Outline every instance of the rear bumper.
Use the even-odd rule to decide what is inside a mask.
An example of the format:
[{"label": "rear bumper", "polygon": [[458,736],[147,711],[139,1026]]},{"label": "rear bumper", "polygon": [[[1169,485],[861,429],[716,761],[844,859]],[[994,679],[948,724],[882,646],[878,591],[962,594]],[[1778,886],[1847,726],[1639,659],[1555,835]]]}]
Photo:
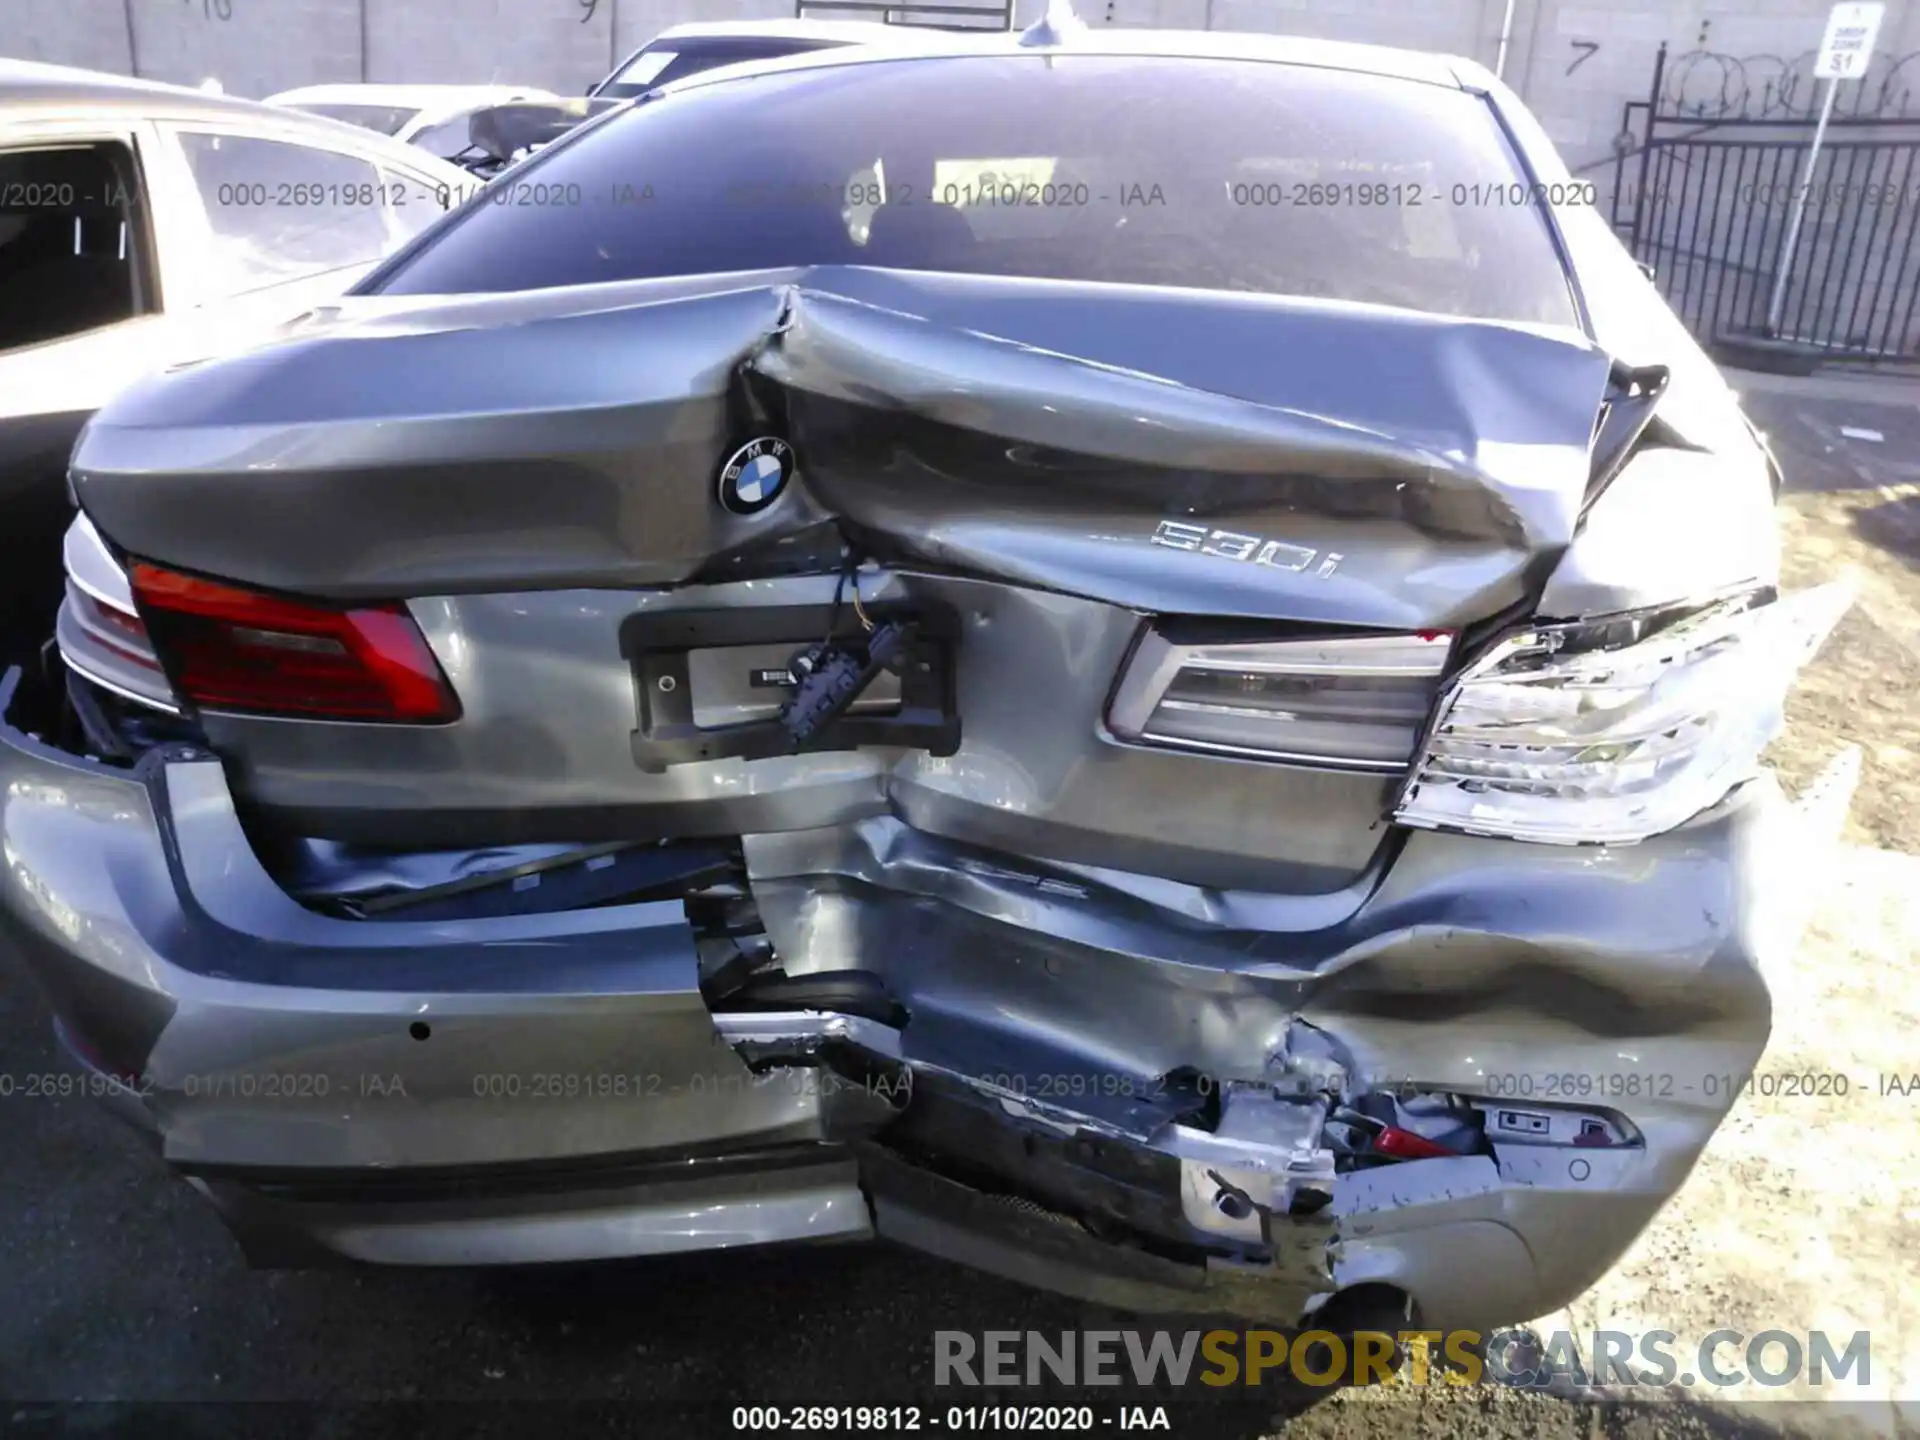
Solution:
[{"label": "rear bumper", "polygon": [[[1372,1281],[1399,1286],[1433,1323],[1488,1326],[1554,1309],[1603,1274],[1690,1170],[1768,1038],[1767,952],[1795,939],[1772,928],[1766,899],[1791,887],[1785,806],[1764,781],[1686,828],[1626,850],[1566,850],[1431,834],[1411,836],[1377,887],[1344,916],[1289,909],[1285,900],[1000,863],[890,821],[746,841],[767,930],[790,970],[877,969],[914,1016],[902,1030],[864,1033],[820,1016],[794,1016],[792,1031],[831,1037],[913,1081],[911,1100],[846,1081],[797,1059],[748,1065],[743,1038],[780,1030],[779,1020],[713,1017],[702,997],[692,933],[677,903],[441,923],[348,922],[303,910],[276,887],[249,849],[218,761],[175,746],[122,771],[74,758],[0,725],[0,932],[37,977],[94,1089],[154,1135],[162,1156],[210,1196],[256,1258],[430,1264],[554,1261],[880,1233],[954,1259],[1126,1306],[1296,1315],[1329,1292]],[[1064,1211],[1076,1185],[1150,1185],[1206,1156],[1169,1127],[1145,1081],[1183,1067],[1235,1079],[1280,1073],[1337,1065],[1349,1091],[1402,1080],[1544,1108],[1563,1101],[1619,1117],[1635,1143],[1596,1149],[1505,1142],[1483,1154],[1342,1174],[1326,1212],[1280,1226],[1272,1265],[1140,1253],[904,1160],[980,1125],[973,1162],[1059,1151],[1043,1187]]]},{"label": "rear bumper", "polygon": [[[155,1136],[164,1159],[203,1185],[264,1255],[276,1229],[355,1258],[418,1263],[560,1259],[871,1233],[850,1166],[826,1154],[826,1100],[808,1077],[754,1075],[719,1037],[700,997],[693,939],[678,904],[644,904],[536,918],[372,925],[321,917],[294,904],[261,869],[241,829],[218,761],[179,747],[151,752],[136,770],[118,770],[67,755],[0,728],[0,930],[46,992],[87,1088]],[[683,1161],[676,1174],[621,1175],[635,1157],[734,1157],[767,1154],[770,1180]],[[819,1165],[794,1165],[794,1149],[821,1151]],[[391,1188],[398,1174],[421,1181],[410,1195]]]},{"label": "rear bumper", "polygon": [[395,1191],[356,1180],[336,1188],[194,1176],[193,1184],[215,1204],[254,1264],[307,1266],[345,1261],[404,1266],[480,1266],[585,1261],[785,1243],[869,1239],[875,1232],[851,1155],[768,1150],[705,1163],[556,1170],[522,1176],[476,1176]]}]

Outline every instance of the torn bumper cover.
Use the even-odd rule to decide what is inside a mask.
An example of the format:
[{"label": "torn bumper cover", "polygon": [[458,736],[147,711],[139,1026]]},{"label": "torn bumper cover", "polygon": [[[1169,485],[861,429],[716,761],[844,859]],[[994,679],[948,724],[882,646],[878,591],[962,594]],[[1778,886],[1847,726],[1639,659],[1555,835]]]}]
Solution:
[{"label": "torn bumper cover", "polygon": [[1296,1319],[1328,1295],[1370,1282],[1398,1287],[1436,1324],[1495,1325],[1558,1307],[1606,1270],[1688,1173],[1768,1038],[1762,947],[1791,944],[1764,904],[1790,889],[1787,811],[1769,780],[1752,783],[1691,824],[1627,849],[1563,849],[1437,833],[1408,834],[1348,893],[1299,900],[1029,861],[929,835],[890,817],[742,841],[760,920],[794,978],[870,971],[905,1015],[712,1009],[702,994],[695,933],[676,902],[464,921],[360,923],[303,910],[275,885],[250,850],[219,762],[182,746],[153,751],[131,772],[77,759],[0,728],[0,931],[36,974],[90,1083],[153,1134],[164,1157],[215,1201],[256,1258],[429,1264],[542,1262],[879,1233],[948,1258],[1124,1307]]}]

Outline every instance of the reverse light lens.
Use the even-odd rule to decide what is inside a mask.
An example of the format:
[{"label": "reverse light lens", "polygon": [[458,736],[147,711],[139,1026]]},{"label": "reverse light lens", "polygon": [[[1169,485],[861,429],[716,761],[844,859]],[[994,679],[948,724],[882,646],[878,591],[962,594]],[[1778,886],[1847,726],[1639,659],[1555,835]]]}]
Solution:
[{"label": "reverse light lens", "polygon": [[127,664],[158,674],[160,669],[144,625],[137,616],[107,604],[69,582],[66,596],[76,628],[90,646]]},{"label": "reverse light lens", "polygon": [[1757,592],[1686,613],[1652,612],[1533,630],[1505,639],[1463,673],[1451,687],[1395,814],[1401,824],[1551,843],[1631,843],[1678,826],[1717,802],[1756,771],[1761,753],[1779,729],[1786,694],[1795,676],[1852,603],[1852,587],[1840,582],[1765,603]]},{"label": "reverse light lens", "polygon": [[284,599],[135,562],[131,573],[132,589],[149,631],[181,694],[201,707],[310,718],[395,723],[444,723],[459,718],[459,703],[412,617],[398,604],[343,609]]},{"label": "reverse light lens", "polygon": [[176,709],[174,696],[135,605],[127,577],[86,516],[80,514],[70,527],[64,541],[65,596],[56,620],[56,638],[63,660],[73,673],[121,697],[169,713]]},{"label": "reverse light lens", "polygon": [[1446,632],[1274,642],[1182,645],[1153,630],[1141,639],[1110,708],[1108,722],[1113,734],[1129,741],[1339,768],[1392,772],[1406,767],[1426,726],[1453,636]]}]

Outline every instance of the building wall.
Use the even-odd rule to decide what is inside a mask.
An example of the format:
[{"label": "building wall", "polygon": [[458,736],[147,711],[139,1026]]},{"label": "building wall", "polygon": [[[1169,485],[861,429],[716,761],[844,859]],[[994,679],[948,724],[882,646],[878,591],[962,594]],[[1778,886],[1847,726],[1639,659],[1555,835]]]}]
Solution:
[{"label": "building wall", "polygon": [[[792,0],[0,0],[0,54],[120,71],[191,84],[214,76],[232,93],[259,96],[296,85],[329,81],[504,81],[577,93],[666,25],[689,20],[792,15]],[[1514,0],[1505,76],[1529,100],[1572,164],[1604,169],[1621,126],[1623,103],[1647,94],[1656,49],[1664,40],[1674,54],[1699,49],[1722,55],[1801,57],[1817,46],[1829,0]],[[1462,54],[1494,64],[1508,0],[1076,0],[1089,24],[1254,30],[1383,43]],[[1878,47],[1890,57],[1920,52],[1920,0],[1890,0]],[[1727,69],[1716,61],[1692,67],[1685,83],[1709,98]],[[1901,71],[1912,113],[1920,114],[1920,57]],[[1018,14],[1029,19],[1045,0],[1019,0]]]},{"label": "building wall", "polygon": [[127,73],[131,69],[126,20],[121,0],[0,0],[0,55]]}]

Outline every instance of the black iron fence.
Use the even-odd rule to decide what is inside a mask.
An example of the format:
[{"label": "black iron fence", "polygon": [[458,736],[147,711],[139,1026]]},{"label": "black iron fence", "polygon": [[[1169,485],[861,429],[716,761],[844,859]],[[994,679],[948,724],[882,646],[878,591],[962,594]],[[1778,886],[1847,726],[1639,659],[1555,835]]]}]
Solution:
[{"label": "black iron fence", "polygon": [[[1811,77],[1813,56],[1732,58],[1697,51],[1671,60],[1662,46],[1648,100],[1628,102],[1613,187],[1611,220],[1688,325],[1708,345],[1766,343],[1801,349],[1834,359],[1920,359],[1920,54],[1878,58],[1863,80],[1842,83],[1811,176],[1803,172],[1817,123],[1818,87]],[[1795,237],[1791,221],[1804,196],[1803,218]]]},{"label": "black iron fence", "polygon": [[1012,28],[1014,0],[933,0],[928,3],[902,4],[879,0],[796,0],[795,13],[797,18],[881,20],[885,23],[951,29],[1008,30]]}]

